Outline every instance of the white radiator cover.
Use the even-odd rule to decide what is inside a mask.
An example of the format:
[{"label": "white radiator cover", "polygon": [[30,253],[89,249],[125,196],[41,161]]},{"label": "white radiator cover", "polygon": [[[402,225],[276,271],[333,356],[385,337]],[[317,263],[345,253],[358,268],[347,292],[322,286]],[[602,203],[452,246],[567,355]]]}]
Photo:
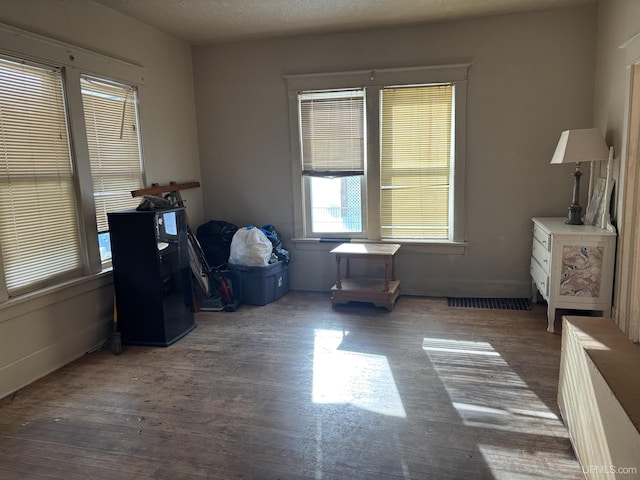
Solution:
[{"label": "white radiator cover", "polygon": [[558,403],[562,417],[568,429],[574,449],[587,479],[640,479],[640,377],[637,373],[640,362],[640,347],[632,343],[619,329],[611,319],[605,318],[564,316],[563,321],[562,346],[558,396]]}]

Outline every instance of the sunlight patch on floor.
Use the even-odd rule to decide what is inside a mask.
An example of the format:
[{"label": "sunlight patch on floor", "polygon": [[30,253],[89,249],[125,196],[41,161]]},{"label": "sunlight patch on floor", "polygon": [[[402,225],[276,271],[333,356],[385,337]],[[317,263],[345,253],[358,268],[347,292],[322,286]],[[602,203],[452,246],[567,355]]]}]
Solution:
[{"label": "sunlight patch on floor", "polygon": [[488,342],[480,342],[430,338],[424,338],[422,348],[427,354],[445,387],[454,407],[466,425],[516,432],[566,438],[568,434],[561,420],[511,368],[508,364]]},{"label": "sunlight patch on floor", "polygon": [[391,416],[406,418],[406,413],[388,362],[385,356],[340,348],[349,333],[341,330],[315,329],[314,344],[312,401],[318,404],[349,404],[373,412]]},{"label": "sunlight patch on floor", "polygon": [[[567,453],[557,455],[557,463],[550,461],[547,453],[544,461],[537,452],[527,451],[515,448],[500,447],[493,445],[479,444],[478,448],[487,466],[491,469],[491,473],[494,480],[532,480],[546,478],[557,480],[567,477],[561,472],[567,472],[569,463],[577,470],[573,473],[579,473],[581,469],[573,457]],[[568,477],[575,478],[575,474]]]}]

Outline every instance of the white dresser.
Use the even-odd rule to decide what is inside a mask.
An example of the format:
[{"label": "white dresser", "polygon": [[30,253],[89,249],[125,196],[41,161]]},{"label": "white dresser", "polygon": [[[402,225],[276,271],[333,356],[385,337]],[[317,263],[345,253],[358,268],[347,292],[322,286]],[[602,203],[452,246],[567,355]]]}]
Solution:
[{"label": "white dresser", "polygon": [[533,217],[533,240],[530,271],[532,278],[532,302],[537,303],[539,293],[547,302],[548,332],[554,333],[555,309],[590,310],[600,312],[604,316],[610,316],[611,312],[616,233],[591,225],[565,225],[566,217]]}]

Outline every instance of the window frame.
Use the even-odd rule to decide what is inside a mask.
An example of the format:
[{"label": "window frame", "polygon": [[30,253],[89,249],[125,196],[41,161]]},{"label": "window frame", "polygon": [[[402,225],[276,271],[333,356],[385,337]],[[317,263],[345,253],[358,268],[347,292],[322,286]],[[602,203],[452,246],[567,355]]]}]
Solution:
[{"label": "window frame", "polygon": [[[138,90],[138,114],[140,118],[140,105],[143,97],[145,69],[139,65],[98,53],[4,24],[0,24],[0,55],[20,61],[58,68],[62,71],[71,156],[76,193],[77,213],[82,261],[82,270],[74,278],[99,274],[110,267],[110,262],[103,264],[100,258],[93,186],[91,174],[80,83],[80,75],[86,75],[128,85]],[[58,285],[60,281],[54,281],[46,285],[36,285],[15,296],[9,297],[4,279],[4,268],[0,251],[0,302],[5,302]],[[144,151],[142,130],[139,131],[140,151]],[[145,180],[144,156],[141,152],[143,175],[143,183]]]},{"label": "window frame", "polygon": [[[393,85],[382,88],[379,93],[381,101],[380,114],[381,121],[380,136],[381,153],[378,163],[382,178],[385,172],[396,180],[407,176],[400,173],[401,169],[392,167],[394,156],[385,156],[385,121],[385,91],[391,96],[402,91],[428,90],[435,91],[441,95],[440,87],[450,91],[450,98],[447,103],[450,107],[450,118],[446,125],[450,136],[447,146],[447,155],[448,159],[447,170],[447,190],[448,201],[446,202],[447,220],[446,230],[448,233],[448,237],[427,235],[419,236],[397,236],[383,234],[385,227],[380,226],[381,238],[393,241],[407,240],[412,241],[450,241],[453,230],[453,223],[455,212],[453,205],[453,194],[455,186],[455,179],[454,170],[455,164],[454,153],[455,131],[455,85],[450,82],[444,83],[433,83],[425,85],[403,85],[399,86]],[[432,178],[428,173],[439,167],[428,157],[418,173],[417,164],[412,164],[409,168],[421,179],[428,181]],[[382,200],[385,190],[389,191],[392,187],[381,179],[380,190],[381,200],[379,205],[381,224],[383,217],[383,212],[391,216],[391,204],[384,205]],[[386,229],[397,230],[402,230],[402,226],[393,223]],[[405,207],[421,208],[421,203],[409,203]],[[396,130],[391,121],[386,123],[391,132]],[[415,158],[419,165],[423,158]],[[386,139],[393,144],[393,137]],[[434,138],[436,146],[438,140]],[[419,120],[412,118],[414,122]]]},{"label": "window frame", "polygon": [[[366,120],[363,115],[366,113],[366,90],[361,87],[336,90],[322,91],[319,93],[327,93],[336,92],[339,96],[341,92],[354,91],[361,92],[363,103],[362,129],[365,141],[362,147],[362,167],[363,175],[349,175],[339,178],[362,177],[360,180],[361,188],[360,192],[361,212],[361,232],[313,232],[313,216],[311,212],[312,200],[311,202],[312,190],[312,186],[315,176],[304,173],[304,160],[302,143],[300,140],[300,155],[302,182],[302,189],[304,197],[305,212],[304,217],[304,230],[307,236],[317,238],[343,238],[348,235],[351,238],[365,238],[367,229],[366,225],[367,219],[366,186],[367,154],[367,148],[366,141],[367,137]],[[297,129],[298,138],[302,140],[303,132],[301,104],[298,94],[296,97],[296,109],[299,121]],[[315,92],[305,92],[305,96],[308,93],[317,93]],[[305,208],[308,204],[309,208]]]},{"label": "window frame", "polygon": [[[14,296],[77,276],[83,270],[82,247],[78,233],[76,174],[71,147],[71,136],[63,72],[61,68],[0,54],[3,64],[0,68],[7,72],[8,95],[4,95],[2,128],[6,136],[2,140],[3,154],[7,154],[8,170],[5,177],[8,188],[5,208],[9,210],[2,223],[7,227],[6,244],[0,245],[4,258],[2,274],[3,290],[8,295],[11,282]],[[15,269],[9,276],[4,268],[9,263],[13,263]],[[34,208],[46,202],[51,202],[50,209]],[[40,154],[24,155],[25,147]],[[63,241],[68,248],[55,250]],[[57,231],[50,230],[53,224],[61,226]],[[33,112],[41,113],[36,119]],[[25,195],[24,187],[30,192]]]},{"label": "window frame", "polygon": [[[465,225],[466,221],[465,200],[467,82],[470,63],[390,69],[364,70],[332,73],[291,75],[285,76],[289,107],[290,131],[294,204],[294,226],[295,238],[301,240],[307,239],[340,238],[370,241],[387,241],[399,243],[449,244],[465,242]],[[452,215],[450,219],[451,229],[448,240],[410,239],[380,238],[380,141],[381,91],[384,87],[438,84],[448,83],[454,86],[454,106],[455,124],[453,152],[453,183],[451,190]],[[350,88],[365,88],[365,127],[367,132],[366,143],[365,180],[363,212],[363,235],[330,234],[316,235],[311,233],[308,223],[308,206],[307,189],[302,171],[298,93],[310,91],[340,90]]]},{"label": "window frame", "polygon": [[[124,183],[120,175],[119,182],[122,193],[143,188],[145,183],[145,174],[140,131],[138,92],[138,87],[107,79],[99,76],[80,73],[81,93],[83,99],[83,116],[85,123],[85,138],[89,147],[89,135],[86,131],[86,127],[88,123],[95,127],[96,123],[87,121],[86,114],[94,110],[93,105],[90,109],[84,102],[85,95],[82,90],[82,83],[83,79],[88,83],[94,82],[117,89],[127,90],[134,96],[130,102],[134,110],[133,118],[136,146],[136,159],[131,156],[125,156],[126,162],[120,162],[122,167],[130,168],[128,178],[133,178],[133,169],[135,164],[135,175],[139,181],[129,183],[125,189],[122,185]],[[117,209],[135,208],[140,200],[129,196],[128,200],[120,198],[117,202]],[[96,207],[96,194],[114,190],[98,188],[92,180],[92,188],[94,192],[94,207],[97,225],[98,211],[108,213],[107,209]],[[108,138],[105,143],[106,159],[109,153],[113,154],[113,144]],[[90,167],[96,163],[101,163],[103,156],[97,151],[97,157],[93,159],[89,158]],[[103,266],[111,266],[111,257],[103,260],[101,254],[101,262]],[[97,235],[110,232],[107,230],[102,230],[96,225]],[[108,178],[110,174],[100,171],[98,176]],[[95,128],[91,134],[96,144],[101,142],[94,136]],[[97,172],[91,171],[92,179],[96,177]],[[116,117],[116,123],[120,123],[120,119]],[[102,127],[106,126],[102,122]],[[124,119],[122,125],[124,126]]]}]

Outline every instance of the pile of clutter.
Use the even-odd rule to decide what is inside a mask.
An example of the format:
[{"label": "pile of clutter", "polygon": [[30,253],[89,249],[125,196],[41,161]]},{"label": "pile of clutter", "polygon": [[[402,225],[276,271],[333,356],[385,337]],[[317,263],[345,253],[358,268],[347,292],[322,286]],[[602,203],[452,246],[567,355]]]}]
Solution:
[{"label": "pile of clutter", "polygon": [[227,264],[250,266],[265,266],[281,261],[288,265],[290,259],[290,255],[283,245],[282,238],[273,225],[269,224],[258,227],[251,225],[240,228],[233,224],[223,221],[212,220],[198,227],[196,235],[201,245],[209,264],[217,268],[224,269]]},{"label": "pile of clutter", "polygon": [[[215,291],[200,305],[202,310],[221,310],[232,311],[236,309],[240,302],[239,295],[235,295],[231,278],[235,277],[236,287],[240,286],[238,268],[251,267],[268,267],[275,268],[279,261],[284,268],[290,263],[290,252],[284,248],[282,238],[273,225],[269,224],[258,227],[251,225],[241,228],[231,223],[223,221],[212,220],[198,227],[196,236],[206,260],[214,274]],[[272,298],[263,293],[257,301],[249,302],[255,304],[263,304]],[[288,276],[286,284],[283,288],[281,280],[279,286],[280,295],[288,290]]]}]

